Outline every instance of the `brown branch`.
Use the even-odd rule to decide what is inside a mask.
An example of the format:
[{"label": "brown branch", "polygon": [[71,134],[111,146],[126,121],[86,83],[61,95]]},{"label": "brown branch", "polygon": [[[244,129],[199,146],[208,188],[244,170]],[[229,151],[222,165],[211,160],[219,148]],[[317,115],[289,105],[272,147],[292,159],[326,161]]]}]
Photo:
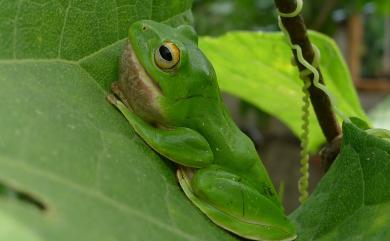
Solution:
[{"label": "brown branch", "polygon": [[[331,106],[329,98],[324,92],[317,88],[312,84],[309,89],[310,97],[313,107],[323,133],[326,139],[329,144],[339,137],[341,133],[340,127]],[[299,14],[298,16],[289,18],[282,17],[281,20],[290,37],[292,44],[297,44],[301,47],[304,59],[311,63],[313,62],[314,56],[314,52],[306,30],[306,26],[302,17]],[[280,12],[287,13],[293,12],[296,8],[296,0],[275,0],[275,3]],[[293,51],[298,67],[300,71],[304,70],[305,68],[298,60],[296,51]],[[319,71],[320,77],[319,82],[324,83],[319,66],[317,69]],[[333,160],[323,160],[328,167]],[[313,75],[311,75],[309,79],[313,80]]]}]

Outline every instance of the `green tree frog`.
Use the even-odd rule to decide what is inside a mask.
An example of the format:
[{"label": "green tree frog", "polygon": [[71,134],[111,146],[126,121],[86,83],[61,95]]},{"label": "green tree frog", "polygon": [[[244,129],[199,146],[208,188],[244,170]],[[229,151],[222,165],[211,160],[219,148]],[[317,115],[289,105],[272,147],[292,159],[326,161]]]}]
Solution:
[{"label": "green tree frog", "polygon": [[197,46],[197,35],[191,26],[183,25],[175,28],[149,20],[133,23],[129,30],[129,38],[125,46],[120,63],[119,81],[113,83],[112,89],[119,100],[112,94],[108,96],[109,101],[119,109],[140,137],[156,152],[177,164],[177,175],[178,181],[186,196],[206,215],[217,225],[238,235],[253,240],[292,240],[296,238],[295,228],[286,216],[277,194],[251,140],[238,129],[223,103],[213,67]]}]

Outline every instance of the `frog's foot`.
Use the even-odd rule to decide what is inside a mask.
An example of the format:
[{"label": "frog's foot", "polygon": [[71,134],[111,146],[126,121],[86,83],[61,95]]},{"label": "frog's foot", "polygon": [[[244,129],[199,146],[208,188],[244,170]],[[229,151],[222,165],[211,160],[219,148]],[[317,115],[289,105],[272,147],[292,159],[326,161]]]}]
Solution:
[{"label": "frog's foot", "polygon": [[254,240],[270,241],[283,240],[287,241],[296,239],[295,228],[283,213],[282,209],[260,193],[249,184],[244,181],[238,176],[223,170],[219,167],[215,166],[210,167],[198,170],[192,178],[187,174],[187,169],[180,167],[177,172],[177,176],[180,184],[187,197],[204,213],[216,224],[226,229],[243,237]]},{"label": "frog's foot", "polygon": [[114,94],[110,93],[111,94],[108,94],[106,98],[108,99],[106,100],[112,104],[112,105],[117,106],[119,100],[117,98]]},{"label": "frog's foot", "polygon": [[[131,107],[128,102],[124,95],[120,86],[120,82],[118,81],[114,81],[111,86],[111,90],[115,96],[119,98],[121,102],[125,104],[125,106],[131,110]],[[109,96],[107,97],[109,101],[109,102],[115,105],[116,104],[111,101],[112,99],[113,98]]]}]

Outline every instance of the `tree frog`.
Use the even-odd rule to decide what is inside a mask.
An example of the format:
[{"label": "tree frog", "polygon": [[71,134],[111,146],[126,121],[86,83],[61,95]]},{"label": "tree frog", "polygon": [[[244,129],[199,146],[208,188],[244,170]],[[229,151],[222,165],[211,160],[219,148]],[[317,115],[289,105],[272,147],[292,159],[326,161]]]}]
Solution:
[{"label": "tree frog", "polygon": [[211,64],[198,47],[197,34],[191,26],[183,25],[176,28],[149,20],[142,20],[131,25],[120,63],[119,80],[112,85],[113,94],[108,95],[109,101],[119,109],[140,137],[156,152],[177,164],[177,179],[186,196],[206,215],[217,225],[242,237],[254,240],[293,240],[297,237],[294,226],[287,218],[277,194],[251,140],[239,130],[224,105],[218,85],[215,72]]}]

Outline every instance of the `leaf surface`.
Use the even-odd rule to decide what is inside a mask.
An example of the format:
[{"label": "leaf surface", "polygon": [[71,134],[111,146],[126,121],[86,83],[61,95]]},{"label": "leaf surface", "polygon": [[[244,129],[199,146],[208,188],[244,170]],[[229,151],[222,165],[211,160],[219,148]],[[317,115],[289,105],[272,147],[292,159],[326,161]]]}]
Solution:
[{"label": "leaf surface", "polygon": [[[169,162],[160,158],[135,134],[122,115],[105,100],[111,82],[117,79],[118,63],[129,25],[134,21],[145,18],[168,22],[175,25],[188,21],[191,17],[190,13],[191,1],[173,0],[121,1],[37,0],[33,1],[19,0],[15,1],[0,1],[0,202],[0,240],[34,241],[71,240],[95,241],[138,240],[236,240],[231,235],[214,225],[189,202],[178,186],[175,176],[175,167]],[[6,190],[21,194],[24,198],[8,195]],[[44,206],[43,211],[37,203]]]},{"label": "leaf surface", "polygon": [[294,212],[291,216],[298,228],[298,240],[335,241],[341,240],[366,241],[381,241],[390,239],[390,143],[386,141],[370,135],[350,124],[344,124],[343,129],[344,138],[340,154],[307,202]]},{"label": "leaf surface", "polygon": [[[291,56],[291,51],[282,33],[248,32],[232,32],[217,38],[206,37],[200,38],[200,47],[210,59],[214,66],[217,73],[218,82],[222,90],[239,97],[282,121],[299,137],[301,133],[302,93],[303,81],[299,79],[299,74],[296,67],[292,66],[290,62]],[[310,32],[310,38],[318,47],[321,52],[321,69],[326,84],[337,99],[337,106],[349,116],[355,116],[367,121],[367,117],[362,110],[347,68],[333,40],[321,34],[314,32]],[[324,138],[312,109],[311,108],[309,145],[312,152],[324,142]]]}]

